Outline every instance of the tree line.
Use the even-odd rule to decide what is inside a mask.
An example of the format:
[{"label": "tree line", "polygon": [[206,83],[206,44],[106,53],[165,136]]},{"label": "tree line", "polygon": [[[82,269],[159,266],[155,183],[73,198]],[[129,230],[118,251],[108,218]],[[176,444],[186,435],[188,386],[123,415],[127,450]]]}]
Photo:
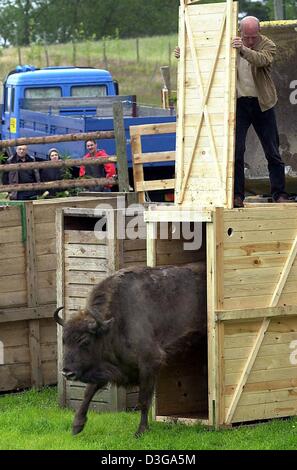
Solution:
[{"label": "tree line", "polygon": [[[178,14],[179,0],[50,0],[0,0],[0,39],[3,46],[27,46],[31,43],[63,43],[71,41],[98,40],[105,38],[128,38],[176,33],[178,28]],[[239,6],[241,15],[247,14],[256,16],[261,20],[274,19],[274,0],[265,0],[252,2],[248,0],[239,0]],[[284,16],[288,19],[297,17],[297,0],[285,0],[284,5]],[[203,0],[200,3],[213,3],[214,0]],[[215,0],[219,2],[225,0]]]}]

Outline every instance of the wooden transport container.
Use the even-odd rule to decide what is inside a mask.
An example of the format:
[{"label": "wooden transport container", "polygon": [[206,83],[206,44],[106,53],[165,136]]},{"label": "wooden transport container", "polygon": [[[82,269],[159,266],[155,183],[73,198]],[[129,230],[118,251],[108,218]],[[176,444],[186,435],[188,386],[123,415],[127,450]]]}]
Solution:
[{"label": "wooden transport container", "polygon": [[[265,419],[297,415],[297,250],[297,204],[251,204],[243,209],[216,209],[202,212],[188,211],[183,215],[183,211],[171,206],[152,207],[145,214],[150,235],[157,230],[157,226],[175,219],[200,220],[205,227],[204,242],[206,247],[208,320],[207,361],[198,349],[192,353],[190,361],[186,361],[187,367],[181,366],[179,357],[172,360],[163,372],[156,388],[155,405],[155,419],[160,420],[181,420],[185,422],[201,422],[219,426]],[[158,265],[158,245],[148,234],[148,265]],[[197,405],[201,400],[201,389],[208,388],[208,405],[201,411]],[[194,371],[203,362],[209,366],[202,387],[201,376]],[[188,369],[193,363],[192,381],[188,383]],[[189,389],[183,394],[185,384],[189,384]]]},{"label": "wooden transport container", "polygon": [[3,360],[0,365],[0,391],[10,391],[33,386],[38,388],[44,385],[57,383],[56,365],[56,326],[52,319],[53,312],[56,304],[56,243],[55,212],[58,207],[97,207],[98,199],[94,197],[77,197],[51,200],[47,200],[19,202],[0,202],[0,343],[3,350]]},{"label": "wooden transport container", "polygon": [[[146,265],[146,239],[128,239],[125,234],[127,228],[132,219],[122,213],[122,219],[118,219],[119,211],[113,210],[112,206],[117,207],[115,199],[109,201],[111,209],[100,212],[89,209],[63,209],[57,215],[58,257],[58,271],[57,294],[58,304],[66,306],[63,313],[66,320],[76,313],[78,309],[85,307],[87,297],[93,286],[120,268]],[[136,389],[126,390],[113,386],[108,386],[107,388],[96,393],[90,405],[94,411],[117,411],[136,408],[137,404],[138,394]],[[75,409],[80,406],[84,393],[85,387],[84,383],[65,381],[61,373],[63,357],[62,334],[61,328],[58,326],[58,381],[59,401],[62,406],[69,406]],[[142,214],[140,214],[137,230],[141,228],[145,237],[145,227]],[[120,227],[124,228],[123,239],[118,238]],[[100,240],[96,236],[94,228],[97,223],[102,223],[101,227],[96,226],[96,233],[101,235]],[[109,237],[113,230],[114,236]]]}]

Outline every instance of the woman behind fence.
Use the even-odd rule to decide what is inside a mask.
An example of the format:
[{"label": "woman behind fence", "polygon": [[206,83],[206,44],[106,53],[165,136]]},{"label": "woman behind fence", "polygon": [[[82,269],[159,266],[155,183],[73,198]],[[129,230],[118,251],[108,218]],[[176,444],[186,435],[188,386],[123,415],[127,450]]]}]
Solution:
[{"label": "woman behind fence", "polygon": [[[42,182],[56,181],[64,179],[65,172],[65,168],[47,168],[40,170],[40,177]],[[48,153],[48,160],[53,161],[57,161],[61,158],[59,152],[56,148],[51,148]],[[50,197],[55,197],[57,193],[63,191],[63,189],[57,188],[47,189]]]}]

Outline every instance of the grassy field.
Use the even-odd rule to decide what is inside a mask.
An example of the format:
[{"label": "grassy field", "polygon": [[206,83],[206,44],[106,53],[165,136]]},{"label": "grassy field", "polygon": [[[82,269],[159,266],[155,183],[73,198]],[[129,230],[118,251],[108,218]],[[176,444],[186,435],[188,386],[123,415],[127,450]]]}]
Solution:
[{"label": "grassy field", "polygon": [[57,404],[57,394],[55,388],[47,388],[40,392],[31,391],[23,393],[0,396],[0,450],[30,449],[35,450],[56,450],[60,449],[69,450],[176,450],[265,450],[289,450],[297,449],[297,418],[282,420],[276,420],[252,426],[244,426],[226,430],[216,431],[200,426],[189,427],[181,425],[172,425],[153,422],[149,432],[137,440],[134,435],[140,415],[136,412],[130,413],[104,414],[101,415],[91,412],[85,430],[74,438],[71,434],[71,425],[73,417],[73,411],[59,408]]},{"label": "grassy field", "polygon": [[[172,89],[176,89],[176,60],[172,54],[177,41],[177,35],[171,36],[158,36],[150,38],[130,39],[125,40],[115,39],[108,39],[104,41],[87,41],[73,45],[72,43],[57,45],[52,45],[47,48],[47,56],[43,46],[34,44],[29,48],[22,48],[20,52],[21,64],[32,64],[38,67],[67,65],[90,66],[108,69],[119,83],[121,95],[136,94],[138,103],[149,105],[160,105],[162,82],[160,71],[160,66],[169,65],[171,69]],[[18,49],[11,47],[1,50],[0,61],[0,79],[4,79],[7,73],[20,63]]]}]

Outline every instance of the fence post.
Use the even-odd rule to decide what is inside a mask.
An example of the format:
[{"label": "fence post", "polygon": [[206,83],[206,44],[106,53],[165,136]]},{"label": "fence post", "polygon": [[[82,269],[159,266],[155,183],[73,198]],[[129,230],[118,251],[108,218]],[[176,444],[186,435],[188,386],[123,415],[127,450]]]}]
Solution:
[{"label": "fence post", "polygon": [[76,43],[76,39],[74,38],[72,38],[72,63],[74,67],[76,64],[77,54]]},{"label": "fence post", "polygon": [[124,124],[123,115],[123,107],[121,102],[115,102],[113,105],[113,110],[114,128],[116,147],[117,162],[118,176],[119,192],[129,192],[129,187],[128,164],[127,159],[126,140]]},{"label": "fence post", "polygon": [[106,40],[104,36],[103,41],[103,60],[105,69],[108,69],[108,60],[106,50]]},{"label": "fence post", "polygon": [[44,33],[43,40],[44,52],[45,54],[46,66],[49,67],[50,63],[49,59],[48,48],[46,33]]},{"label": "fence post", "polygon": [[141,62],[140,61],[140,57],[139,42],[139,38],[136,38],[136,55],[137,63]]}]

